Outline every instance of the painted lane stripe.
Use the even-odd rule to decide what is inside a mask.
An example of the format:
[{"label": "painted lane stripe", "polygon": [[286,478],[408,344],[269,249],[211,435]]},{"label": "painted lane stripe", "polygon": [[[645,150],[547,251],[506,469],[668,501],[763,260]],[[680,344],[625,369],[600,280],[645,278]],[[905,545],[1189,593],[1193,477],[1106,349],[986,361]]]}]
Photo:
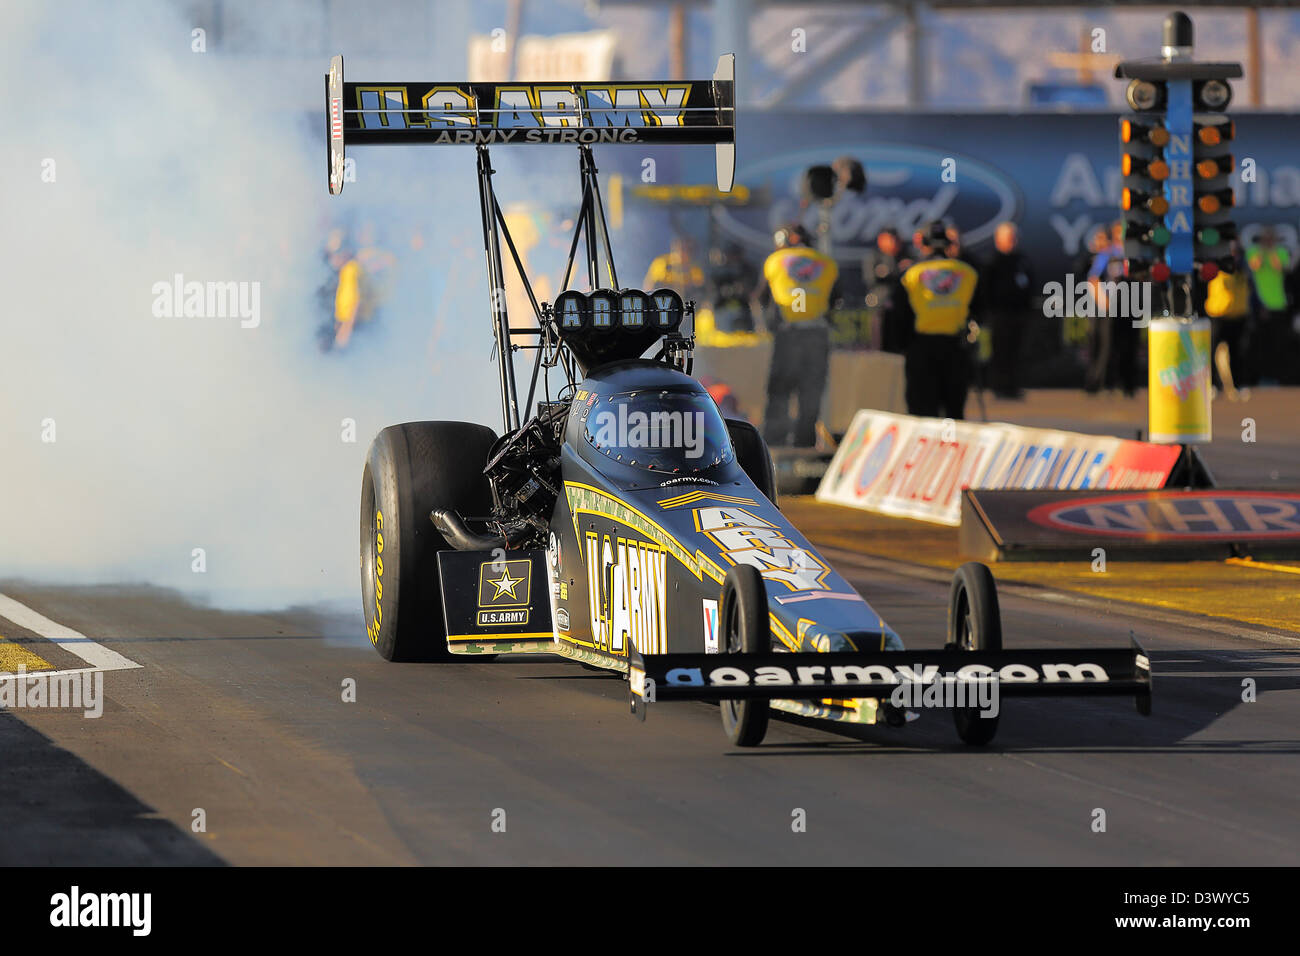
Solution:
[{"label": "painted lane stripe", "polygon": [[53,621],[7,596],[0,594],[0,616],[58,645],[83,660],[91,669],[107,671],[141,668],[141,665],[94,641],[77,631]]},{"label": "painted lane stripe", "polygon": [[29,672],[38,671],[48,671],[54,668],[52,664],[19,644],[5,639],[0,634],[0,672],[11,673],[17,672],[20,666]]},{"label": "painted lane stripe", "polygon": [[1300,567],[1257,561],[1251,558],[1227,558],[1224,563],[1235,566],[1293,574],[1300,574]]}]

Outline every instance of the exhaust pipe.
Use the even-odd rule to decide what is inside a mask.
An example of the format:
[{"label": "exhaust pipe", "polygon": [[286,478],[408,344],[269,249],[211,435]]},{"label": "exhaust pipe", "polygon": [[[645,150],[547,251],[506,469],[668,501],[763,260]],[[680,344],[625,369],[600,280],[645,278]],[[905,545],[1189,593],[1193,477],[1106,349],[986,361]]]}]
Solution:
[{"label": "exhaust pipe", "polygon": [[507,549],[507,542],[505,536],[489,536],[475,534],[468,529],[458,513],[450,509],[434,509],[429,516],[437,531],[458,551],[490,551],[497,548]]}]

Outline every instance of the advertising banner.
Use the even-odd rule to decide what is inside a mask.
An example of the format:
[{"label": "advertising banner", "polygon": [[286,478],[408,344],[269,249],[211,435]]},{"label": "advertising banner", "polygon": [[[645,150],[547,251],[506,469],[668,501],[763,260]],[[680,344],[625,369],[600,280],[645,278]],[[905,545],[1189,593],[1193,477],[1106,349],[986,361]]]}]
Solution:
[{"label": "advertising banner", "polygon": [[953,526],[960,525],[962,489],[1153,489],[1162,487],[1179,456],[1179,448],[1116,438],[995,423],[971,423],[861,410],[854,418],[816,493],[818,500]]},{"label": "advertising banner", "polygon": [[[738,127],[736,182],[748,190],[749,202],[717,209],[712,221],[718,240],[737,242],[755,259],[770,252],[774,228],[797,218],[815,229],[819,210],[801,197],[802,174],[810,166],[848,155],[865,164],[868,182],[865,194],[841,197],[831,208],[829,226],[832,251],[844,267],[857,266],[883,227],[895,226],[905,238],[932,219],[948,219],[961,228],[965,245],[981,256],[989,254],[997,222],[1010,219],[1021,226],[1021,247],[1031,253],[1038,286],[1078,271],[1090,231],[1118,220],[1122,183],[1116,111],[1053,113],[980,113],[780,111],[748,111]],[[1272,224],[1283,246],[1300,247],[1300,125],[1295,114],[1234,112],[1238,141],[1251,143],[1252,172],[1235,183],[1235,219],[1248,245],[1260,224]],[[606,163],[633,183],[708,184],[714,180],[709,151],[646,148],[645,156],[656,160],[651,174],[642,157],[610,152]],[[643,215],[623,239],[629,255],[650,257],[668,251],[670,210],[663,210],[657,223]]]},{"label": "advertising banner", "polygon": [[1251,555],[1292,560],[1300,551],[1300,492],[1261,490],[1177,490],[1118,491],[976,490],[965,492],[959,541],[962,554],[984,561],[1086,561],[1096,559],[1098,547],[1108,556],[1152,560],[1222,559],[1248,550]]}]

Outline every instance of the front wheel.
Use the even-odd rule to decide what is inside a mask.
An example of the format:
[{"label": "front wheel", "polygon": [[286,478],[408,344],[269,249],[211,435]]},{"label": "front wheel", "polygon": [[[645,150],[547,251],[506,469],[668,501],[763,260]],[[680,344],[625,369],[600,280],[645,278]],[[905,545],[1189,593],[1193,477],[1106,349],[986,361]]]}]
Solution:
[{"label": "front wheel", "polygon": [[[729,570],[723,583],[719,613],[725,653],[767,653],[771,651],[771,634],[765,585],[758,569],[748,565],[736,565]],[[769,722],[770,702],[765,699],[721,700],[721,714],[724,730],[733,744],[742,747],[755,747],[763,741]]]},{"label": "front wheel", "polygon": [[[982,563],[971,562],[961,566],[956,572],[951,586],[948,619],[948,650],[1000,651],[1002,647],[1002,633],[999,606],[994,578],[989,568]],[[990,743],[997,732],[998,716],[982,716],[979,707],[954,708],[954,719],[959,737],[966,745],[981,746]]]}]

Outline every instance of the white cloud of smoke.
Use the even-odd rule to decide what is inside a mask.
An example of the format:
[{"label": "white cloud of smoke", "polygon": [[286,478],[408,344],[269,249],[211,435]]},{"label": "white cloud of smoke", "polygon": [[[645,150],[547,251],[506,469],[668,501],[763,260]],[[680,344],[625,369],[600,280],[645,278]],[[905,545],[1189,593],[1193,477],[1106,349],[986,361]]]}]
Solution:
[{"label": "white cloud of smoke", "polygon": [[[0,246],[5,275],[0,345],[0,576],[60,582],[145,582],[197,592],[230,604],[276,606],[312,599],[357,599],[357,498],[367,443],[386,424],[413,419],[466,419],[498,426],[471,154],[463,150],[359,150],[358,180],[332,201],[326,194],[322,78],[328,62],[313,49],[299,60],[191,52],[192,22],[172,4],[7,3],[0,80],[0,177],[5,217]],[[316,294],[324,279],[321,248],[328,225],[374,221],[386,246],[403,255],[395,296],[373,327],[358,332],[347,352],[322,354],[314,337],[325,311]],[[154,316],[154,285],[180,274],[188,281],[260,283],[260,325],[243,329],[238,317],[162,318]],[[356,420],[356,443],[341,441],[343,419]],[[408,246],[417,226],[427,243],[418,256]],[[192,570],[196,547],[206,551],[206,572]],[[321,16],[315,4],[303,6],[304,17]]]}]

